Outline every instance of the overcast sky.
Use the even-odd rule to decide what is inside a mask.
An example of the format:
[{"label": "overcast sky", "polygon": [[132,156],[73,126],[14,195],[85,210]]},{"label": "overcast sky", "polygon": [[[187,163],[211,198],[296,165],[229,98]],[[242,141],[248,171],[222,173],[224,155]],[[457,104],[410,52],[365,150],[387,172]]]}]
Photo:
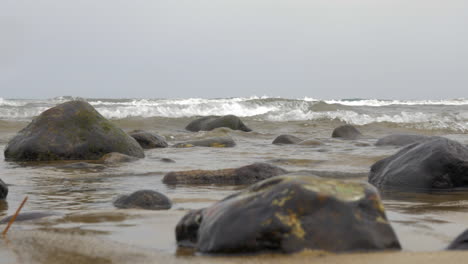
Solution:
[{"label": "overcast sky", "polygon": [[337,98],[431,99],[468,97],[468,1],[461,0],[211,0],[0,0],[0,98],[46,98],[64,95],[88,97],[125,98],[234,97],[257,95],[292,97]]}]

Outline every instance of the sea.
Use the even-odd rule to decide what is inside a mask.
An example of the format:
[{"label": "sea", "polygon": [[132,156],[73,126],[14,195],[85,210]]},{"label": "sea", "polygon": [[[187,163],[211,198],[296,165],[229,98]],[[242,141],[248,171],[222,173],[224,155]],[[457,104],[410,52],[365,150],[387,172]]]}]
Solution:
[{"label": "sea", "polygon": [[[14,213],[25,196],[29,198],[21,212],[47,212],[53,216],[31,221],[15,222],[9,232],[12,239],[23,242],[9,246],[0,240],[0,259],[9,259],[14,263],[19,255],[28,260],[47,259],[50,254],[59,258],[48,263],[61,263],[68,257],[95,257],[94,263],[119,262],[113,257],[123,255],[155,254],[169,262],[196,256],[178,249],[175,242],[174,227],[187,210],[205,207],[246,187],[225,185],[166,185],[162,183],[163,176],[170,171],[234,168],[258,162],[267,162],[291,171],[310,170],[329,177],[366,181],[370,165],[398,151],[398,147],[375,146],[376,140],[389,134],[404,133],[443,136],[468,145],[468,99],[420,100],[345,99],[323,100],[311,97],[298,98],[260,97],[203,99],[199,98],[165,99],[124,99],[82,98],[63,96],[49,99],[12,99],[0,98],[0,149],[4,150],[10,139],[43,111],[56,105],[71,100],[86,100],[103,115],[125,131],[140,129],[152,132],[165,137],[170,146],[183,141],[220,136],[231,136],[237,144],[234,148],[158,148],[145,151],[146,157],[137,161],[99,168],[78,169],[62,168],[63,162],[21,163],[5,161],[3,151],[0,152],[0,178],[10,187],[6,202],[0,204],[0,218]],[[407,193],[381,194],[387,215],[405,251],[429,251],[442,250],[460,233],[468,227],[468,193],[453,191],[432,193]],[[173,201],[173,207],[166,211],[123,210],[114,208],[113,202],[118,196],[142,189],[151,189],[165,194]],[[219,128],[212,131],[190,132],[184,129],[190,121],[203,116],[230,114],[240,117],[253,132],[236,131],[226,128]],[[330,137],[333,129],[344,124],[351,124],[361,131],[363,137],[356,140],[343,140]],[[290,134],[306,140],[311,139],[322,142],[322,145],[273,145],[272,141],[281,134]],[[174,163],[162,162],[163,158],[173,159]],[[120,248],[119,255],[109,248]],[[89,245],[101,249],[93,252]],[[99,252],[111,252],[102,257]]]}]

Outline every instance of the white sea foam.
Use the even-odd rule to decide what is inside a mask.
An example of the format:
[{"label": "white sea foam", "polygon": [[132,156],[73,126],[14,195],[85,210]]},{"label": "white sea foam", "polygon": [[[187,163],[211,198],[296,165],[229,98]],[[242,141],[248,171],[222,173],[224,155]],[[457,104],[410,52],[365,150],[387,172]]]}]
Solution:
[{"label": "white sea foam", "polygon": [[[137,117],[145,118],[154,117],[178,118],[185,117],[232,114],[241,117],[253,117],[259,120],[276,121],[321,120],[339,120],[350,124],[361,125],[386,122],[406,124],[417,127],[432,129],[448,128],[458,131],[468,131],[468,104],[468,100],[460,99],[437,101],[433,100],[419,101],[413,101],[357,100],[331,100],[323,101],[312,98],[294,99],[263,97],[230,98],[210,99],[195,98],[179,99],[87,99],[101,114],[108,118],[117,119]],[[13,100],[0,98],[0,119],[7,120],[29,120],[38,115],[46,109],[66,101],[81,98],[63,97],[58,97],[47,100]]]}]

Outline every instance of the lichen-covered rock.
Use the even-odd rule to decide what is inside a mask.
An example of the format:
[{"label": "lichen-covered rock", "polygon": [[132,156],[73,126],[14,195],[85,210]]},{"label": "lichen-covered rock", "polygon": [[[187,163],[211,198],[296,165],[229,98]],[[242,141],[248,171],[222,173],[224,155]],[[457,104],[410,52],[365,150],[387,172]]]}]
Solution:
[{"label": "lichen-covered rock", "polygon": [[136,157],[143,158],[144,154],[142,149],[137,142],[123,131],[101,115],[88,103],[83,101],[69,101],[47,110],[42,113],[36,118],[25,128],[20,131],[8,144],[5,150],[5,159],[15,161],[37,161],[60,160],[95,160],[101,158],[104,154],[112,152],[117,152]]},{"label": "lichen-covered rock", "polygon": [[332,137],[334,138],[351,139],[357,139],[361,137],[362,135],[360,131],[358,129],[351,125],[343,125],[334,129],[333,133],[332,131]]},{"label": "lichen-covered rock", "polygon": [[140,145],[141,147],[145,149],[160,148],[164,148],[168,147],[168,143],[166,142],[165,138],[154,133],[149,132],[141,130],[136,130],[129,132],[129,135],[135,139]]},{"label": "lichen-covered rock", "polygon": [[8,188],[6,184],[0,179],[0,200],[6,199],[6,198],[8,194]]},{"label": "lichen-covered rock", "polygon": [[369,184],[356,182],[327,179],[311,176],[296,176],[286,175],[271,178],[258,183],[238,193],[231,195],[207,208],[190,212],[183,217],[176,227],[176,239],[179,246],[195,247],[197,251],[207,253],[241,253],[269,251],[287,253],[297,252],[306,249],[314,249],[335,252],[400,249],[400,245],[394,232],[387,219],[377,191]]},{"label": "lichen-covered rock", "polygon": [[169,198],[163,194],[155,191],[149,190],[140,190],[128,195],[123,195],[116,199],[114,203],[114,206],[121,209],[136,208],[150,210],[163,210],[171,208],[172,204]]},{"label": "lichen-covered rock", "polygon": [[203,147],[232,147],[237,146],[235,142],[232,138],[228,137],[215,137],[211,138],[204,139],[189,141],[175,144],[171,147],[180,148],[185,148],[198,146]]},{"label": "lichen-covered rock", "polygon": [[247,132],[253,131],[243,123],[239,117],[232,115],[227,115],[225,116],[209,116],[197,119],[191,122],[186,126],[186,130],[194,132],[203,131],[210,131],[216,128],[225,127],[229,128],[233,130],[239,130]]},{"label": "lichen-covered rock", "polygon": [[405,134],[392,134],[394,135],[389,135],[382,138],[378,140],[375,144],[377,146],[404,146],[406,145],[424,141],[433,138],[428,136],[423,135]]},{"label": "lichen-covered rock", "polygon": [[115,152],[110,153],[106,154],[99,159],[99,162],[106,164],[113,164],[131,162],[137,160],[137,158],[123,154]]},{"label": "lichen-covered rock", "polygon": [[295,136],[291,135],[283,134],[285,135],[281,135],[277,137],[276,137],[272,143],[273,144],[296,144],[302,141],[303,140]]},{"label": "lichen-covered rock", "polygon": [[234,184],[232,185],[251,184],[275,176],[287,173],[287,171],[279,167],[265,163],[256,163],[249,165],[234,169],[208,170],[197,170],[185,171],[171,172],[165,175],[162,181],[167,184]]},{"label": "lichen-covered rock", "polygon": [[468,148],[461,144],[455,141],[440,137],[435,138],[406,146],[395,154],[379,161],[372,165],[369,175],[369,182],[381,189],[392,188],[410,190],[420,190],[443,189],[468,186]]},{"label": "lichen-covered rock", "polygon": [[450,250],[468,250],[468,229],[461,234],[449,245],[447,249]]}]

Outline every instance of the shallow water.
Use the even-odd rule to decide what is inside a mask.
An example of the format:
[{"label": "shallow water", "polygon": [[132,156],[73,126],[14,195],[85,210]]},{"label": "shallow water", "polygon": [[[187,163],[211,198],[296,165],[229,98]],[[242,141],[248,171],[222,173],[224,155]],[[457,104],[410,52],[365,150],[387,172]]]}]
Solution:
[{"label": "shallow water", "polygon": [[[69,169],[59,168],[67,162],[37,163],[4,162],[3,151],[0,155],[0,178],[9,185],[9,193],[6,204],[0,204],[0,217],[12,214],[27,194],[29,198],[22,212],[54,212],[53,216],[33,221],[16,222],[10,231],[12,239],[17,235],[21,241],[27,241],[27,231],[47,238],[69,236],[77,240],[91,241],[97,239],[109,244],[116,243],[135,248],[136,255],[141,250],[149,250],[173,260],[183,255],[175,246],[174,227],[187,210],[205,207],[244,187],[242,186],[200,185],[195,186],[183,185],[172,186],[163,184],[161,180],[167,172],[179,170],[233,168],[257,162],[269,162],[291,171],[305,170],[326,171],[322,175],[365,181],[370,166],[375,162],[396,152],[398,148],[373,146],[377,139],[391,133],[402,132],[444,136],[468,144],[468,134],[459,129],[467,125],[464,119],[459,126],[440,128],[440,122],[436,122],[434,127],[428,129],[429,122],[419,127],[416,123],[374,122],[357,126],[365,135],[363,139],[349,141],[330,138],[333,128],[345,123],[339,119],[274,120],[258,116],[251,116],[242,118],[254,132],[241,132],[223,128],[208,132],[191,133],[184,130],[185,125],[196,117],[138,116],[111,120],[125,130],[144,129],[165,136],[171,145],[184,140],[229,135],[238,143],[235,148],[168,148],[147,150],[145,158],[134,162],[94,169]],[[382,194],[387,214],[405,251],[430,251],[444,249],[452,239],[465,229],[467,221],[468,191],[425,194]],[[173,208],[168,211],[151,212],[139,210],[115,210],[111,202],[118,196],[141,189],[153,189],[166,194],[173,202]],[[9,139],[28,123],[30,115],[18,120],[4,117],[0,122],[0,149],[4,149]],[[276,136],[287,133],[306,139],[314,139],[325,143],[319,146],[305,146],[293,145],[279,146],[270,144]],[[413,107],[417,113],[430,107],[435,114],[443,117],[447,108],[459,116],[465,115],[465,105],[458,106],[408,105],[398,106],[384,105],[394,112],[402,111],[397,107]],[[7,259],[19,253],[4,247],[0,252],[0,259]],[[328,104],[320,107],[330,108],[356,107],[356,106]],[[175,163],[162,162],[162,158],[173,159]],[[373,106],[365,106],[357,110],[362,111]],[[43,103],[44,107],[54,103],[48,101]],[[115,113],[119,111],[117,106],[112,106]],[[381,113],[387,110],[377,107]],[[15,106],[9,106],[12,112]],[[110,259],[104,258],[103,263]]]}]

